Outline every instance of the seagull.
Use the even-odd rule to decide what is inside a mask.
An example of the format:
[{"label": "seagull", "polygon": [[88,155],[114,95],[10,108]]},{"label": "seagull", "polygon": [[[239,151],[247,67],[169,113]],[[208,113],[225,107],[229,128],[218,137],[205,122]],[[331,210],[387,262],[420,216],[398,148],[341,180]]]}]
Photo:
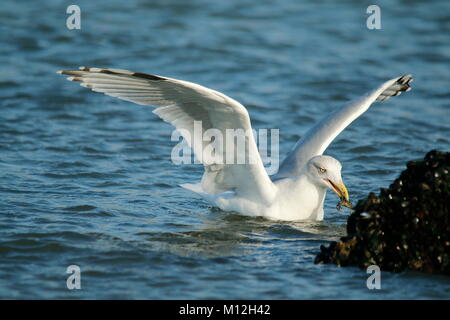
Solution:
[{"label": "seagull", "polygon": [[[349,195],[341,176],[342,165],[338,160],[323,153],[340,132],[361,115],[375,102],[382,101],[410,90],[409,84],[413,78],[409,74],[386,81],[374,90],[333,111],[312,127],[296,144],[281,164],[277,173],[269,176],[263,164],[253,135],[246,136],[246,153],[255,161],[244,161],[244,163],[226,163],[207,157],[203,159],[204,173],[200,182],[180,185],[195,193],[215,207],[249,216],[262,216],[268,219],[289,221],[300,220],[323,220],[324,214],[323,205],[328,188],[337,194],[342,203],[349,203]],[[68,80],[78,82],[82,86],[107,95],[138,104],[156,107],[153,112],[165,121],[176,127],[192,149],[197,160],[207,144],[202,137],[195,137],[194,128],[195,121],[201,121],[204,130],[213,129],[223,133],[228,129],[241,129],[247,131],[252,129],[248,111],[243,105],[222,93],[191,82],[155,75],[119,69],[90,67],[80,67],[79,70],[58,71],[59,74],[68,75]],[[236,144],[234,140],[220,151],[226,154],[236,150]]]}]

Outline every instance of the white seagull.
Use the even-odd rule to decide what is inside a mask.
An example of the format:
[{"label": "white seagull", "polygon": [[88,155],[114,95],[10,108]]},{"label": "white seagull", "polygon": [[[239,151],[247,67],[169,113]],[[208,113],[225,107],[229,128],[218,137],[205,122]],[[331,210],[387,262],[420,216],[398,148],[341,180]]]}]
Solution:
[{"label": "white seagull", "polygon": [[[348,192],[341,178],[341,165],[339,161],[323,153],[340,132],[369,108],[374,101],[382,101],[411,89],[409,83],[412,79],[412,75],[405,75],[387,81],[377,88],[354,101],[335,110],[312,127],[297,143],[281,164],[278,173],[272,176],[268,175],[259,154],[255,140],[252,135],[246,137],[246,152],[256,161],[240,164],[216,163],[208,161],[203,161],[205,173],[198,184],[184,184],[183,187],[196,193],[212,205],[226,211],[231,211],[250,216],[261,216],[275,220],[322,220],[324,215],[323,205],[327,189],[333,190],[344,204],[349,202]],[[155,106],[154,113],[177,128],[190,133],[190,137],[184,137],[192,148],[197,158],[207,144],[200,136],[201,141],[192,141],[194,126],[194,121],[202,121],[203,130],[215,128],[225,134],[225,129],[236,129],[251,130],[251,123],[247,109],[237,101],[219,92],[194,83],[165,77],[118,69],[81,67],[78,71],[58,71],[58,73],[71,76],[67,80],[80,82],[82,86],[115,97],[142,105]],[[236,148],[234,141],[223,149],[223,153],[234,152]]]}]

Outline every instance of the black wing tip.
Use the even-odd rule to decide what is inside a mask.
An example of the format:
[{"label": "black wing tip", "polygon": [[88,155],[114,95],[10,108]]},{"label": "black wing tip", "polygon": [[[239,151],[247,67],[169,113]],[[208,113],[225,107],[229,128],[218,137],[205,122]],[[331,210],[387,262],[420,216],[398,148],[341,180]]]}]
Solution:
[{"label": "black wing tip", "polygon": [[159,81],[166,80],[166,78],[150,74],[148,74],[137,72],[135,72],[131,75],[141,78],[143,78],[154,81]]},{"label": "black wing tip", "polygon": [[413,76],[411,74],[407,74],[398,78],[395,83],[388,88],[384,91],[377,97],[376,101],[384,101],[388,99],[392,96],[398,96],[403,92],[407,92],[411,90],[410,84],[413,80]]},{"label": "black wing tip", "polygon": [[414,80],[412,75],[411,74],[407,74],[402,76],[397,80],[397,82],[400,86],[401,84],[401,87],[397,93],[396,95],[398,95],[402,92],[407,92],[411,90],[411,88],[410,83]]},{"label": "black wing tip", "polygon": [[57,74],[66,75],[73,75],[75,74],[73,73],[77,71],[69,70],[60,70],[56,72]]},{"label": "black wing tip", "polygon": [[[96,73],[102,73],[116,75],[123,75],[134,76],[136,77],[154,81],[160,81],[167,80],[166,78],[155,75],[138,72],[128,71],[129,70],[115,69],[102,68],[94,67],[86,67],[82,66],[84,67],[79,67],[80,71]],[[65,74],[64,72],[61,74]]]},{"label": "black wing tip", "polygon": [[402,76],[396,81],[400,84],[405,85],[407,85],[409,88],[409,83],[413,81],[414,80],[412,75],[411,74],[407,74]]}]

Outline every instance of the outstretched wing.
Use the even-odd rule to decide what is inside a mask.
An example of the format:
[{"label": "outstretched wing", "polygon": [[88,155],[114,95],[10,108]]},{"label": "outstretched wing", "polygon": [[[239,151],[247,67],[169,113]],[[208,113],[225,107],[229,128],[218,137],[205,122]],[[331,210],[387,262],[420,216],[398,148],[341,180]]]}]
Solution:
[{"label": "outstretched wing", "polygon": [[375,90],[352,102],[336,110],[320,121],[303,136],[296,144],[293,149],[283,161],[275,178],[279,178],[298,175],[304,166],[311,157],[322,154],[335,138],[341,132],[352,122],[367,110],[374,101],[383,101],[392,96],[397,96],[406,91],[410,90],[409,82],[413,81],[411,75],[404,75],[404,76],[389,80]]},{"label": "outstretched wing", "polygon": [[[209,141],[203,141],[202,133],[209,129],[220,130],[225,140],[227,129],[241,129],[247,133],[251,132],[251,125],[248,112],[244,106],[224,94],[190,82],[153,75],[118,69],[110,69],[82,67],[78,71],[59,71],[58,73],[71,76],[67,80],[81,82],[81,86],[89,88],[94,91],[143,105],[156,106],[154,112],[165,121],[175,126],[193,149],[195,156],[205,165],[205,173],[202,179],[203,192],[215,194],[223,191],[232,190],[243,197],[269,203],[274,195],[272,183],[261,161],[253,134],[245,134],[245,150],[247,157],[245,163],[237,164],[233,163],[227,164],[226,155],[232,151],[234,156],[239,150],[234,137],[228,141],[223,141],[223,150],[217,151],[223,153],[222,162],[220,157],[208,156],[203,153],[204,148],[209,145]],[[200,123],[196,121],[201,121],[201,135],[194,134],[194,127]]]}]

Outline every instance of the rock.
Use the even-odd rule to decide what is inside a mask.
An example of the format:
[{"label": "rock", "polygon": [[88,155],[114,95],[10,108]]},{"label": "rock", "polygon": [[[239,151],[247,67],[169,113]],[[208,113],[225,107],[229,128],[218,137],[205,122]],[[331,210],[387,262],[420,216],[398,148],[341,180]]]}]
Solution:
[{"label": "rock", "polygon": [[382,188],[378,196],[371,192],[365,200],[360,200],[355,207],[347,222],[347,235],[336,242],[332,242],[328,247],[322,246],[320,253],[316,256],[315,263],[333,263],[340,266],[358,266],[365,269],[370,265],[378,265],[382,270],[398,272],[408,269],[437,273],[450,274],[450,153],[433,150],[426,155],[423,161],[409,161],[406,168],[387,190]]}]

